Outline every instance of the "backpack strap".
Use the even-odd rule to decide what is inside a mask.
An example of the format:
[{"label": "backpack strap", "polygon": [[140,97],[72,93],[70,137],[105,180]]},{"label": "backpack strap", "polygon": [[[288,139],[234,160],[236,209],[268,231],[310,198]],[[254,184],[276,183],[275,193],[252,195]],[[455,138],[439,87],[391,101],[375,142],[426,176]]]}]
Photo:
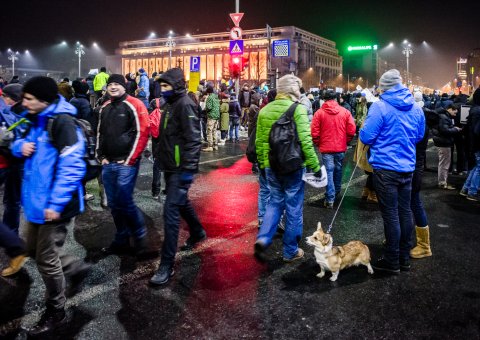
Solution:
[{"label": "backpack strap", "polygon": [[299,104],[299,102],[294,102],[284,114],[285,116],[291,120],[291,118],[292,120],[296,109]]}]

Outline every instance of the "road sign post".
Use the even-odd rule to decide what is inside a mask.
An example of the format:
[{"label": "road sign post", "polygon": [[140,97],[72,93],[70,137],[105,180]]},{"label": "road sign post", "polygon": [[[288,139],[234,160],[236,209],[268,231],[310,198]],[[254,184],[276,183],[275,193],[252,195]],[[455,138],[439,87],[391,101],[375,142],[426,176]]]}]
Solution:
[{"label": "road sign post", "polygon": [[196,92],[200,83],[200,57],[198,56],[191,56],[190,61],[190,72],[189,87],[189,91],[194,92]]}]

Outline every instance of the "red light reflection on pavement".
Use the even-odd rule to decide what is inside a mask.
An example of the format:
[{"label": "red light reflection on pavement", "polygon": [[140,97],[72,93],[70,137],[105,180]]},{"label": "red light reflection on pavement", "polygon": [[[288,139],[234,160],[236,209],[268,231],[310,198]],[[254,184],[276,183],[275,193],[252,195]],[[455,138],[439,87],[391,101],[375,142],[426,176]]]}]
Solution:
[{"label": "red light reflection on pavement", "polygon": [[[246,328],[250,334],[262,334],[257,328],[259,316],[254,315],[251,308],[256,302],[258,279],[265,268],[253,258],[253,246],[258,228],[247,224],[257,219],[257,210],[258,181],[255,176],[245,176],[251,173],[251,165],[244,157],[231,167],[218,169],[198,178],[190,197],[210,240],[219,241],[206,249],[199,252],[201,263],[198,274],[192,286],[192,295],[187,299],[184,311],[183,322],[189,324],[193,322],[198,326],[194,336],[201,338],[225,334],[225,327]],[[185,329],[178,331],[185,336]]]}]

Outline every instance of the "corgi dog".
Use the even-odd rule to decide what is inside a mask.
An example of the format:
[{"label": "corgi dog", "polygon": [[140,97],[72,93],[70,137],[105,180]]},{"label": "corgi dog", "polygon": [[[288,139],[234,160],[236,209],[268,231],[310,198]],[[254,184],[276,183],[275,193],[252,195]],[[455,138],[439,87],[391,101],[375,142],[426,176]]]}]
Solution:
[{"label": "corgi dog", "polygon": [[365,265],[368,269],[368,274],[373,274],[373,269],[370,263],[370,253],[368,247],[360,241],[351,241],[342,246],[333,246],[333,240],[330,234],[326,234],[322,229],[320,221],[317,226],[317,230],[310,236],[306,238],[307,244],[314,246],[314,254],[317,262],[320,266],[320,272],[317,277],[322,278],[325,274],[325,270],[332,272],[331,281],[336,281],[340,270],[352,266],[356,266],[360,264]]}]

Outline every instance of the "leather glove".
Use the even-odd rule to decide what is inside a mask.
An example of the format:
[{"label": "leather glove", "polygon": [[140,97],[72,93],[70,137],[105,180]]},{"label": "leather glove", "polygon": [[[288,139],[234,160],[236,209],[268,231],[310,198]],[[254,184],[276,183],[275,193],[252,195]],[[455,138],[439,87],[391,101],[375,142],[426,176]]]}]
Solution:
[{"label": "leather glove", "polygon": [[322,177],[322,173],[320,169],[319,171],[315,172],[314,175],[315,177],[320,178]]},{"label": "leather glove", "polygon": [[191,184],[193,182],[193,178],[194,176],[192,172],[181,172],[180,175],[180,182],[184,184]]}]

